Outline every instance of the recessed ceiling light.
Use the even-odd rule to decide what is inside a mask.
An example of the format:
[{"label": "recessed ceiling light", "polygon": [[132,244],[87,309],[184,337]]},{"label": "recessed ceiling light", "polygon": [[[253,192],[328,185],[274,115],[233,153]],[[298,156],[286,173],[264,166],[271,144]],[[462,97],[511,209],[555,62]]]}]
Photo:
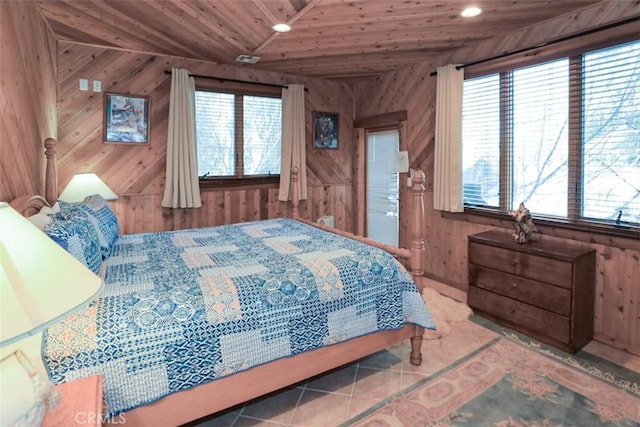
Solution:
[{"label": "recessed ceiling light", "polygon": [[478,7],[472,6],[473,7],[468,7],[464,9],[461,13],[461,16],[466,17],[474,17],[479,15],[482,13],[482,9]]},{"label": "recessed ceiling light", "polygon": [[289,32],[291,29],[292,28],[288,25],[284,23],[280,23],[273,25],[272,28],[275,31],[280,33]]}]

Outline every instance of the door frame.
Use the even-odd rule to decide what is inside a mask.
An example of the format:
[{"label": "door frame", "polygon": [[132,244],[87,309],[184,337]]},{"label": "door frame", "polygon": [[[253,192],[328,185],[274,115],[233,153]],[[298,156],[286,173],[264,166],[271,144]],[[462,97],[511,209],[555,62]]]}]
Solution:
[{"label": "door frame", "polygon": [[[367,148],[367,133],[388,130],[398,130],[399,151],[407,151],[407,110],[395,112],[361,118],[354,120],[354,129],[357,146],[354,152],[355,158],[353,162],[354,190],[354,229],[357,235],[366,236],[366,204]],[[399,213],[398,217],[399,227],[399,241],[401,247],[407,235],[408,226],[403,219],[403,206],[406,202],[406,179],[399,178]]]}]

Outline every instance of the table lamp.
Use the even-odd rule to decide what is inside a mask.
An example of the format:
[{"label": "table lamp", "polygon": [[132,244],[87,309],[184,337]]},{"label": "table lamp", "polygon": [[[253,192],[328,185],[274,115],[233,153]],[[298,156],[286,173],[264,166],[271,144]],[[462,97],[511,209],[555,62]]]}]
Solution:
[{"label": "table lamp", "polygon": [[119,197],[94,173],[81,173],[73,176],[70,182],[65,188],[59,198],[60,201],[71,203],[83,202],[86,197],[94,194],[98,194],[106,200],[115,200]]},{"label": "table lamp", "polygon": [[21,350],[16,350],[21,340],[38,333],[88,304],[100,294],[103,286],[103,280],[96,275],[5,202],[0,202],[0,351],[7,350],[0,363],[0,425],[40,425],[44,413],[45,399],[52,387],[45,374],[36,371]]}]

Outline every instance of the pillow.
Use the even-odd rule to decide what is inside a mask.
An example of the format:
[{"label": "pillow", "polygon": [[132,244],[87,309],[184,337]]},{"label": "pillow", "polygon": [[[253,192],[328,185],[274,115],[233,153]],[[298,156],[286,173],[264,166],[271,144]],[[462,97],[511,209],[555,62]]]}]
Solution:
[{"label": "pillow", "polygon": [[73,203],[59,202],[60,206],[60,214],[63,219],[71,219],[77,216],[81,216],[87,218],[93,226],[97,232],[102,253],[102,257],[106,260],[109,256],[111,252],[111,248],[119,236],[119,223],[116,216],[110,208],[105,199],[98,194],[86,197],[83,203]]},{"label": "pillow", "polygon": [[119,236],[119,223],[116,216],[106,201],[102,196],[96,194],[91,196],[86,197],[82,205],[83,210],[87,212],[90,220],[96,225],[92,218],[96,218],[99,232],[103,233],[108,245],[108,246],[102,250],[105,251],[105,257],[108,257],[111,251],[111,248],[118,238]]},{"label": "pillow", "polygon": [[40,213],[42,213],[48,215],[52,215],[56,214],[60,212],[60,205],[57,201],[52,207],[45,206],[41,208]]},{"label": "pillow", "polygon": [[52,207],[44,206],[40,209],[39,213],[31,216],[27,218],[29,221],[41,230],[48,224],[53,220],[52,215],[60,212],[60,207],[57,201]]},{"label": "pillow", "polygon": [[30,216],[27,219],[33,224],[41,230],[43,230],[46,225],[52,222],[53,219],[48,215],[44,213],[40,212],[40,213]]},{"label": "pillow", "polygon": [[80,216],[76,216],[69,219],[63,219],[55,216],[53,221],[45,226],[43,231],[64,249],[85,265],[85,266],[98,275],[102,261],[102,254],[97,233],[93,226],[86,217]]}]

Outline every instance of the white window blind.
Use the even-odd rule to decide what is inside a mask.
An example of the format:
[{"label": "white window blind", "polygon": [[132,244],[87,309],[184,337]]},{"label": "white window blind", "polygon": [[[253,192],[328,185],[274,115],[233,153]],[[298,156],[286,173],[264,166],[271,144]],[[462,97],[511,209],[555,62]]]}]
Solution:
[{"label": "white window blind", "polygon": [[233,176],[235,172],[235,95],[231,94],[211,92],[196,91],[195,97],[196,115],[196,132],[198,163],[198,176]]},{"label": "white window blind", "polygon": [[463,153],[463,200],[466,205],[499,207],[500,177],[500,81],[498,73],[473,79],[465,80],[463,84],[463,121],[462,125]]},{"label": "white window blind", "polygon": [[399,134],[397,129],[387,131],[373,132],[367,133],[367,169],[366,184],[367,236],[379,242],[391,245],[398,246],[399,226],[398,222],[399,202],[399,175],[396,164],[397,154],[399,150]]},{"label": "white window blind", "polygon": [[582,216],[592,219],[616,220],[620,214],[620,221],[640,223],[640,40],[611,48],[586,53],[583,57],[583,79],[582,84],[584,95],[582,120],[583,124],[582,177]]},{"label": "white window blind", "polygon": [[244,95],[244,103],[243,126],[243,138],[244,142],[243,155],[244,175],[279,175],[280,170],[282,127],[282,99]]},{"label": "white window blind", "polygon": [[515,209],[522,202],[539,217],[568,219],[572,221],[599,222],[638,227],[640,223],[640,72],[640,40],[595,51],[584,51],[573,56],[465,80],[463,96],[463,126],[464,198],[467,209],[481,207],[503,211]]},{"label": "white window blind", "polygon": [[512,112],[510,135],[512,142],[512,195],[509,209],[516,209],[522,201],[532,212],[567,217],[568,159],[568,89],[569,79],[567,58],[555,61],[515,70],[513,74],[512,90],[507,92],[511,97],[507,101]]},{"label": "white window blind", "polygon": [[196,90],[196,121],[198,152],[198,174],[202,177],[243,177],[279,175],[281,150],[282,103],[280,98],[272,97]]}]

